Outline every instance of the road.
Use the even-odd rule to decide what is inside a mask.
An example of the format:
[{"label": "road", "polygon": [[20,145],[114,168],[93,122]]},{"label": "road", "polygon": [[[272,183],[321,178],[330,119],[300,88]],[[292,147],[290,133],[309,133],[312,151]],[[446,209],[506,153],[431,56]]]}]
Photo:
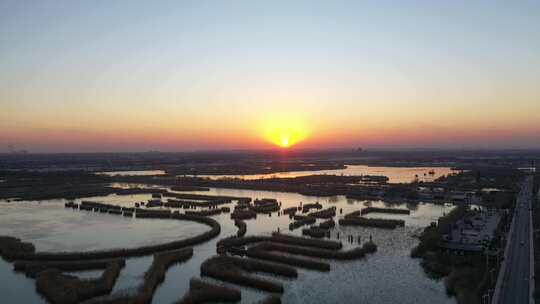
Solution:
[{"label": "road", "polygon": [[527,177],[522,186],[521,190],[518,195],[514,216],[513,230],[510,231],[508,248],[505,254],[505,260],[506,266],[502,275],[502,283],[500,286],[500,297],[494,297],[495,304],[526,303],[532,303],[532,289],[534,285],[533,277],[534,273],[532,262],[532,208],[532,202],[533,198],[532,189],[533,188],[532,177]]}]

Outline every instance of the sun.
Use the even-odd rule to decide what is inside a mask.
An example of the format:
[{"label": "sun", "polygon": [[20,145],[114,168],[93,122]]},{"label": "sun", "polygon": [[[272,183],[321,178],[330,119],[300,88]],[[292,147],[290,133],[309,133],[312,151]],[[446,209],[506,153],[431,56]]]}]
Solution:
[{"label": "sun", "polygon": [[302,119],[290,116],[288,117],[282,117],[265,120],[262,124],[261,129],[262,136],[267,141],[281,148],[286,149],[290,148],[307,138],[309,133],[305,123]]},{"label": "sun", "polygon": [[281,147],[286,148],[290,147],[289,146],[289,139],[288,137],[285,137],[281,138]]}]

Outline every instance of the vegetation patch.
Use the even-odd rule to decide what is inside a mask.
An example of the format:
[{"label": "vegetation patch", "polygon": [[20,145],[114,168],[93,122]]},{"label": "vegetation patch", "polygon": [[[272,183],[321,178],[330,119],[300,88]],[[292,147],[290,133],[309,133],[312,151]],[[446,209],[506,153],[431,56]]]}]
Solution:
[{"label": "vegetation patch", "polygon": [[374,227],[381,228],[394,229],[400,226],[405,226],[405,220],[383,219],[368,218],[360,217],[356,217],[350,216],[339,220],[339,224],[343,226],[357,226]]},{"label": "vegetation patch", "polygon": [[247,256],[253,258],[275,262],[297,267],[320,271],[329,271],[331,266],[327,263],[313,260],[280,254],[264,250],[258,250],[261,249],[257,246],[253,246],[247,250]]},{"label": "vegetation patch", "polygon": [[7,236],[0,236],[0,256],[8,260],[12,260],[14,255],[15,256],[22,254],[32,254],[35,252],[35,248],[33,244],[28,242],[22,242],[19,238]]},{"label": "vegetation patch", "polygon": [[[449,230],[455,222],[463,217],[467,213],[466,208],[457,207],[447,214],[439,219],[439,223],[443,223],[444,227],[440,227],[434,224],[424,229],[420,237],[420,242],[411,252],[411,257],[422,259],[421,264],[424,270],[429,276],[437,279],[445,277],[445,284],[448,295],[454,295],[458,303],[480,303],[481,297],[489,287],[489,275],[486,269],[486,263],[485,256],[481,253],[470,253],[465,255],[455,254],[450,251],[441,249],[439,245],[442,240],[442,233]],[[490,247],[500,243],[500,233],[496,232]],[[499,227],[495,230],[501,230],[508,218],[504,216],[499,223]]]},{"label": "vegetation patch", "polygon": [[178,304],[197,304],[213,302],[237,302],[241,300],[241,292],[237,289],[223,286],[211,283],[205,282],[201,280],[192,278],[190,281],[190,289],[188,293],[180,300],[175,303]]},{"label": "vegetation patch", "polygon": [[121,207],[117,205],[101,203],[97,202],[87,201],[82,201],[80,205],[81,208],[85,207],[89,209],[90,208],[94,209],[98,209],[103,208],[109,210],[121,210]]},{"label": "vegetation patch", "polygon": [[222,210],[220,209],[210,209],[206,210],[190,211],[185,211],[185,215],[205,216],[210,216],[217,215],[222,213]]},{"label": "vegetation patch", "polygon": [[371,213],[381,213],[400,214],[410,214],[410,210],[406,209],[390,208],[389,208],[388,208],[366,207],[368,208],[363,208],[360,213],[361,215],[365,215]]},{"label": "vegetation patch", "polygon": [[215,256],[202,263],[201,268],[201,276],[207,276],[227,282],[250,287],[261,290],[271,292],[283,293],[283,285],[272,280],[262,279],[248,273],[253,272],[263,272],[290,277],[296,277],[297,273],[295,269],[287,266],[274,264],[248,259],[223,256]]},{"label": "vegetation patch", "polygon": [[189,191],[210,191],[210,188],[204,187],[191,186],[181,185],[177,185],[179,186],[175,186],[171,187],[171,190],[176,191],[182,192]]},{"label": "vegetation patch", "polygon": [[238,228],[237,237],[242,237],[246,234],[247,230],[247,226],[245,222],[237,219],[236,221],[235,219],[235,226],[239,227]]},{"label": "vegetation patch", "polygon": [[298,210],[298,208],[296,207],[291,207],[283,209],[283,214],[293,215],[294,217],[294,215]]},{"label": "vegetation patch", "polygon": [[271,239],[272,242],[288,244],[319,248],[324,249],[334,250],[338,250],[342,248],[342,243],[340,242],[328,240],[318,240],[307,238],[300,237],[274,232]]},{"label": "vegetation patch", "polygon": [[235,247],[244,246],[250,244],[266,241],[271,239],[267,236],[257,236],[253,235],[251,236],[239,237],[233,236],[227,237],[222,239],[217,242],[217,247]]},{"label": "vegetation patch", "polygon": [[322,209],[323,207],[321,203],[315,202],[317,203],[312,203],[303,205],[302,208],[302,212],[305,213],[309,212],[312,209]]},{"label": "vegetation patch", "polygon": [[257,250],[280,252],[320,258],[335,259],[345,260],[363,258],[366,254],[375,252],[378,248],[374,243],[370,242],[365,243],[362,247],[357,247],[353,249],[345,251],[341,251],[322,249],[318,249],[294,245],[288,245],[269,242],[265,242],[257,245]]},{"label": "vegetation patch", "polygon": [[167,269],[177,263],[180,263],[189,260],[193,254],[193,248],[182,248],[184,249],[156,253],[151,265],[144,275],[144,283],[138,287],[135,295],[120,296],[100,299],[91,302],[94,303],[123,304],[146,304],[151,303],[154,293],[157,288],[164,280]]},{"label": "vegetation patch", "polygon": [[336,207],[331,207],[326,209],[310,213],[309,216],[313,217],[318,218],[328,219],[334,217],[336,214]]},{"label": "vegetation patch", "polygon": [[256,218],[257,214],[255,211],[251,210],[249,210],[235,209],[231,214],[231,219],[237,219],[244,220]]},{"label": "vegetation patch", "polygon": [[124,267],[123,261],[117,261],[109,264],[99,279],[82,280],[74,276],[62,274],[59,270],[52,269],[43,271],[38,274],[36,278],[36,290],[41,294],[51,303],[78,303],[84,300],[110,293],[122,268]]},{"label": "vegetation patch", "polygon": [[323,238],[328,235],[328,229],[321,228],[313,226],[309,228],[302,229],[302,235],[306,235],[315,238]]},{"label": "vegetation patch", "polygon": [[183,249],[156,253],[152,264],[144,276],[144,284],[139,288],[139,292],[136,303],[150,303],[152,299],[155,290],[164,280],[167,269],[176,263],[180,263],[189,260],[193,254],[193,248],[185,248]]},{"label": "vegetation patch", "polygon": [[281,300],[280,297],[274,296],[276,295],[271,295],[258,302],[257,304],[281,304]]},{"label": "vegetation patch", "polygon": [[316,218],[314,217],[308,216],[296,215],[293,217],[295,221],[289,224],[289,230],[293,230],[301,227],[305,225],[308,225],[313,224],[316,222]]},{"label": "vegetation patch", "polygon": [[164,219],[171,218],[171,211],[169,210],[153,210],[138,208],[136,208],[136,210],[135,217],[140,218],[155,218]]},{"label": "vegetation patch", "polygon": [[329,220],[322,222],[319,224],[319,227],[325,229],[329,229],[335,227],[335,221],[333,219],[329,219]]},{"label": "vegetation patch", "polygon": [[112,260],[79,261],[16,261],[14,264],[14,270],[18,272],[24,272],[27,277],[35,278],[40,272],[53,269],[63,271],[81,271],[90,270],[105,269],[113,263],[123,264],[125,263],[123,259],[116,259]]}]

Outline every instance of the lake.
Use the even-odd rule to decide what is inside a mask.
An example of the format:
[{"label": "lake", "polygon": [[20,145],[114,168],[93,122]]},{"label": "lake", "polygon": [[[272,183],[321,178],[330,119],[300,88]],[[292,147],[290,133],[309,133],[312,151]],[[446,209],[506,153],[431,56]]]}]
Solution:
[{"label": "lake", "polygon": [[347,165],[345,169],[325,170],[303,171],[282,172],[263,174],[239,175],[197,175],[200,177],[204,177],[213,179],[236,178],[248,180],[274,178],[291,178],[318,174],[356,176],[367,175],[372,175],[385,176],[389,178],[389,183],[409,183],[416,179],[427,182],[432,181],[442,176],[460,172],[448,167],[378,167],[362,165]]},{"label": "lake", "polygon": [[[295,280],[283,280],[285,291],[281,299],[285,303],[455,303],[453,299],[446,296],[443,282],[430,279],[424,273],[417,260],[410,259],[409,252],[418,242],[414,235],[444,213],[450,211],[452,207],[427,203],[422,204],[392,204],[391,207],[411,209],[411,215],[370,214],[370,217],[405,219],[406,226],[393,230],[359,227],[336,227],[331,233],[331,239],[337,239],[338,231],[346,249],[357,245],[356,240],[359,235],[364,243],[371,235],[379,250],[365,259],[349,261],[329,261],[332,271],[324,273],[299,269],[299,277]],[[0,229],[3,234],[15,236],[34,243],[38,250],[71,251],[138,246],[144,244],[154,244],[191,236],[210,228],[196,223],[153,219],[138,219],[112,215],[67,209],[63,207],[64,199],[40,202],[0,202]],[[189,279],[200,276],[200,263],[215,254],[216,242],[221,238],[235,234],[237,230],[228,213],[215,216],[223,228],[220,236],[206,243],[194,247],[194,257],[187,262],[173,266],[167,273],[164,283],[156,290],[153,303],[171,303],[182,297],[189,287]],[[383,202],[354,201],[341,196],[320,198],[291,193],[213,188],[200,194],[210,194],[240,196],[249,196],[253,198],[274,198],[282,202],[282,208],[319,201],[324,207],[336,206],[338,213],[336,220],[347,213],[368,206],[389,206]],[[0,291],[6,303],[22,302],[37,303],[43,302],[35,292],[34,281],[13,272],[10,264],[0,260],[0,280],[7,283],[0,284]],[[129,258],[114,288],[113,293],[129,292],[142,282],[142,276],[152,262],[152,257]],[[301,235],[301,229],[288,232],[289,217],[273,215],[258,215],[257,220],[247,220],[247,234],[269,234],[278,229],[297,235]],[[138,195],[124,196],[111,195],[104,197],[96,197],[88,199],[132,207],[133,203],[150,199],[150,195]],[[267,294],[252,289],[242,288],[242,303],[252,303],[261,299]],[[344,239],[346,235],[353,235],[356,243],[350,244]],[[84,277],[100,275],[92,272],[83,272],[76,274]]]}]

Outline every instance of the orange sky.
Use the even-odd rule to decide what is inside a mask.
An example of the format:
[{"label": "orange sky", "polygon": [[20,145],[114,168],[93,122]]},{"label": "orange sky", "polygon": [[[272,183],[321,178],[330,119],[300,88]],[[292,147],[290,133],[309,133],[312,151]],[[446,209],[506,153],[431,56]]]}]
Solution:
[{"label": "orange sky", "polygon": [[456,5],[428,2],[405,7],[353,1],[343,5],[321,2],[290,4],[286,2],[216,4],[212,6],[189,2],[143,7],[122,0],[114,7],[59,1],[59,3],[29,5],[13,2],[0,11],[0,153],[10,146],[35,152],[74,151],[124,151],[267,148],[285,142],[297,148],[384,147],[514,148],[540,147],[540,24],[539,7],[509,4],[494,7],[491,2]]}]

